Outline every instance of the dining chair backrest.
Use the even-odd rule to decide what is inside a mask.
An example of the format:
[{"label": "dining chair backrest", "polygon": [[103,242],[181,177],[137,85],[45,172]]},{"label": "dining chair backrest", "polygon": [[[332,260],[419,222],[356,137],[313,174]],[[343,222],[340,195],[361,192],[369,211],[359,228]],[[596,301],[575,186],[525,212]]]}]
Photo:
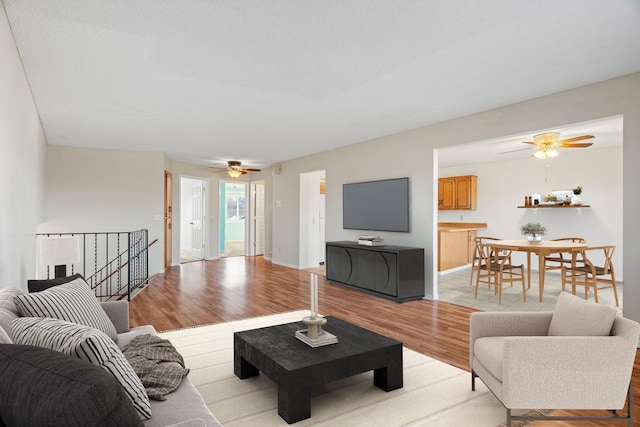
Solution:
[{"label": "dining chair backrest", "polygon": [[482,262],[482,256],[481,256],[478,244],[487,241],[492,241],[501,240],[500,238],[485,236],[478,236],[474,238],[474,248],[472,261],[471,268],[470,280],[469,284],[472,285],[474,281],[474,274],[481,268]]},{"label": "dining chair backrest", "polygon": [[577,285],[584,286],[585,290],[585,299],[588,299],[589,290],[593,290],[595,301],[598,302],[598,291],[602,289],[612,288],[617,308],[619,303],[615,276],[612,259],[615,249],[615,245],[605,245],[582,248],[575,251],[581,254],[584,261],[582,266],[578,265],[566,266],[562,266],[562,289],[564,290],[567,284],[571,285],[573,294],[575,294]]},{"label": "dining chair backrest", "polygon": [[[572,263],[572,259],[571,255],[565,256],[571,252],[556,251],[558,252],[553,252],[549,255],[545,257],[545,270],[560,269],[564,265],[568,265]],[[586,244],[586,239],[581,237],[565,237],[561,238],[550,239],[552,241],[556,241],[577,243],[581,243]],[[576,257],[575,261],[583,266],[584,264],[583,258],[581,253],[576,253]],[[557,264],[547,265],[548,262],[555,263]]]},{"label": "dining chair backrest", "polygon": [[[605,245],[601,246],[588,247],[578,251],[582,256],[586,265],[590,267],[595,275],[610,275],[613,271],[613,264],[612,259],[616,246],[614,245]],[[601,251],[602,255],[597,259],[596,258]]]},{"label": "dining chair backrest", "polygon": [[[502,298],[502,288],[504,283],[512,283],[519,280],[522,284],[523,296],[523,300],[526,301],[526,291],[524,277],[524,269],[522,264],[516,266],[511,264],[511,250],[497,250],[490,241],[477,242],[478,251],[480,258],[480,266],[476,283],[475,298],[478,298],[479,282],[486,282],[489,286],[494,285],[494,293],[498,293],[498,303],[501,304]],[[482,280],[483,276],[486,280]]]},{"label": "dining chair backrest", "polygon": [[563,238],[556,238],[551,240],[554,241],[569,241],[575,243],[586,243],[586,239],[581,237],[565,237]]},{"label": "dining chair backrest", "polygon": [[[496,250],[491,244],[491,240],[481,240],[476,243],[481,265],[486,264],[493,265],[492,269],[496,269],[499,264],[505,264],[509,262],[510,250],[504,250],[500,249]],[[500,239],[491,239],[494,240],[502,240]]]}]

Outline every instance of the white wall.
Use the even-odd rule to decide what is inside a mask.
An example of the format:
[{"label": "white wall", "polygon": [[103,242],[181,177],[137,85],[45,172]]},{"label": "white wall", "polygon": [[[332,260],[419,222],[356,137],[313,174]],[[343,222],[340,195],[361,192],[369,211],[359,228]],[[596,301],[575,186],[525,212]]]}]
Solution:
[{"label": "white wall", "polygon": [[[411,216],[411,233],[379,233],[388,243],[425,248],[426,294],[429,298],[437,297],[436,281],[437,277],[434,267],[437,212],[437,172],[434,167],[434,149],[489,139],[619,115],[624,119],[623,197],[624,263],[624,275],[627,279],[623,309],[625,316],[640,321],[640,289],[630,281],[640,277],[640,264],[634,259],[640,252],[640,223],[637,219],[640,203],[636,184],[640,180],[640,99],[640,72],[631,75],[546,96],[469,116],[286,162],[282,163],[282,173],[273,177],[273,261],[286,265],[296,265],[299,251],[299,173],[322,169],[326,171],[327,184],[326,207],[327,240],[354,240],[360,232],[342,229],[342,183],[405,176],[410,177]],[[596,214],[601,208],[593,198],[596,188],[585,185],[585,196],[596,204]]]},{"label": "white wall", "polygon": [[[439,169],[439,176],[478,175],[478,205],[475,211],[438,211],[439,221],[460,221],[462,215],[464,221],[488,223],[487,229],[479,230],[479,235],[493,236],[511,239],[523,239],[518,227],[528,222],[539,222],[547,228],[547,239],[562,237],[585,237],[590,245],[613,244],[617,246],[614,256],[617,280],[623,281],[623,211],[622,176],[623,146],[589,150],[563,150],[558,157],[548,160],[539,160],[532,157],[522,159],[485,163],[479,163]],[[569,209],[518,209],[524,202],[524,196],[539,193],[544,195],[553,190],[571,190],[579,185],[583,187],[582,200],[591,208]],[[516,257],[516,263],[526,262],[526,257],[520,253]],[[532,268],[537,270],[537,263],[534,259]]]},{"label": "white wall", "polygon": [[[153,275],[163,271],[164,231],[163,219],[164,199],[164,153],[77,148],[57,146],[49,146],[46,161],[47,167],[46,218],[38,227],[38,232],[91,232],[149,230],[149,242],[159,239],[150,249],[149,256],[149,274]],[[174,208],[180,205],[174,202]],[[178,239],[175,246],[179,246]]]},{"label": "white wall", "polygon": [[46,140],[21,63],[2,3],[0,2],[0,248],[0,288],[16,286],[26,290],[27,280],[35,278],[35,235],[37,225],[44,216],[44,188]]}]

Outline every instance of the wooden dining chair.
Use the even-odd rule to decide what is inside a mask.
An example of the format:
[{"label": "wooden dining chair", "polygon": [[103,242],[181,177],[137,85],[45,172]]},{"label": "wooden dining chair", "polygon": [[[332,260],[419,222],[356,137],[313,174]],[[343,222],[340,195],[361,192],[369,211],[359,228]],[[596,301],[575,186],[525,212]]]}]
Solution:
[{"label": "wooden dining chair", "polygon": [[489,287],[494,286],[494,294],[498,293],[499,304],[501,304],[502,296],[502,290],[504,283],[512,283],[516,281],[520,281],[522,285],[523,295],[523,299],[526,303],[526,288],[524,278],[524,264],[516,265],[511,264],[511,250],[497,251],[493,249],[489,243],[478,242],[477,245],[480,258],[480,263],[476,278],[475,298],[477,299],[479,286],[481,282],[487,283]]},{"label": "wooden dining chair", "polygon": [[[478,246],[478,242],[482,243],[483,242],[501,240],[500,238],[485,236],[477,236],[474,240],[475,242],[474,253],[471,266],[470,281],[470,286],[472,286],[474,282],[474,275],[479,271],[481,263],[482,258]],[[504,255],[501,254],[500,257],[502,258]]]},{"label": "wooden dining chair", "polygon": [[[567,266],[562,266],[562,289],[564,292],[567,281],[570,281],[572,292],[575,296],[577,286],[585,286],[585,299],[588,299],[589,289],[593,289],[596,304],[598,301],[598,290],[613,288],[616,305],[619,308],[619,303],[615,278],[614,267],[612,261],[612,257],[615,250],[615,245],[606,245],[604,246],[589,247],[575,251],[581,255],[585,265]],[[598,252],[602,252],[603,257],[601,266],[596,265],[592,260]],[[605,286],[598,286],[603,283]]]},{"label": "wooden dining chair", "polygon": [[[560,269],[564,266],[570,266],[572,262],[572,253],[570,252],[556,251],[558,252],[553,252],[548,256],[546,256],[544,260],[545,266],[545,271],[556,269]],[[579,237],[565,237],[561,238],[551,239],[553,241],[566,241],[576,243],[586,243],[586,239]],[[584,265],[584,262],[579,254],[576,260],[578,265]]]}]

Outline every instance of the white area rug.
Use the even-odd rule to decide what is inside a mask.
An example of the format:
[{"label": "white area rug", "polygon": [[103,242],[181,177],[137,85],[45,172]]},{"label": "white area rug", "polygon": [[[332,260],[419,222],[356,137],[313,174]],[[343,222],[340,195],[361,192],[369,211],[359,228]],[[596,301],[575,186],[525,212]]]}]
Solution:
[{"label": "white area rug", "polygon": [[[406,426],[495,427],[504,422],[506,416],[504,408],[480,381],[476,381],[476,391],[472,393],[470,373],[405,348],[403,353],[404,387],[387,393],[373,386],[373,373],[369,372],[318,387],[312,392],[311,418],[298,422],[295,426]],[[191,369],[190,378],[204,398],[210,409],[225,427],[236,426],[284,426],[289,425],[277,414],[277,392],[275,384],[263,375],[241,380],[233,374],[233,332],[298,321],[310,313],[305,310],[162,333],[163,338],[169,339],[185,358],[186,366]]]}]

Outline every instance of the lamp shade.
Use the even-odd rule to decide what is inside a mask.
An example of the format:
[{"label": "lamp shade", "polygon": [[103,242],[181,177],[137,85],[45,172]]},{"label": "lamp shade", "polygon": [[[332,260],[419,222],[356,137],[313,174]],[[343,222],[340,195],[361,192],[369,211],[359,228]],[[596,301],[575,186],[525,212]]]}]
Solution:
[{"label": "lamp shade", "polygon": [[230,169],[231,170],[227,170],[228,175],[233,178],[237,178],[242,175],[242,171],[238,170]]}]

